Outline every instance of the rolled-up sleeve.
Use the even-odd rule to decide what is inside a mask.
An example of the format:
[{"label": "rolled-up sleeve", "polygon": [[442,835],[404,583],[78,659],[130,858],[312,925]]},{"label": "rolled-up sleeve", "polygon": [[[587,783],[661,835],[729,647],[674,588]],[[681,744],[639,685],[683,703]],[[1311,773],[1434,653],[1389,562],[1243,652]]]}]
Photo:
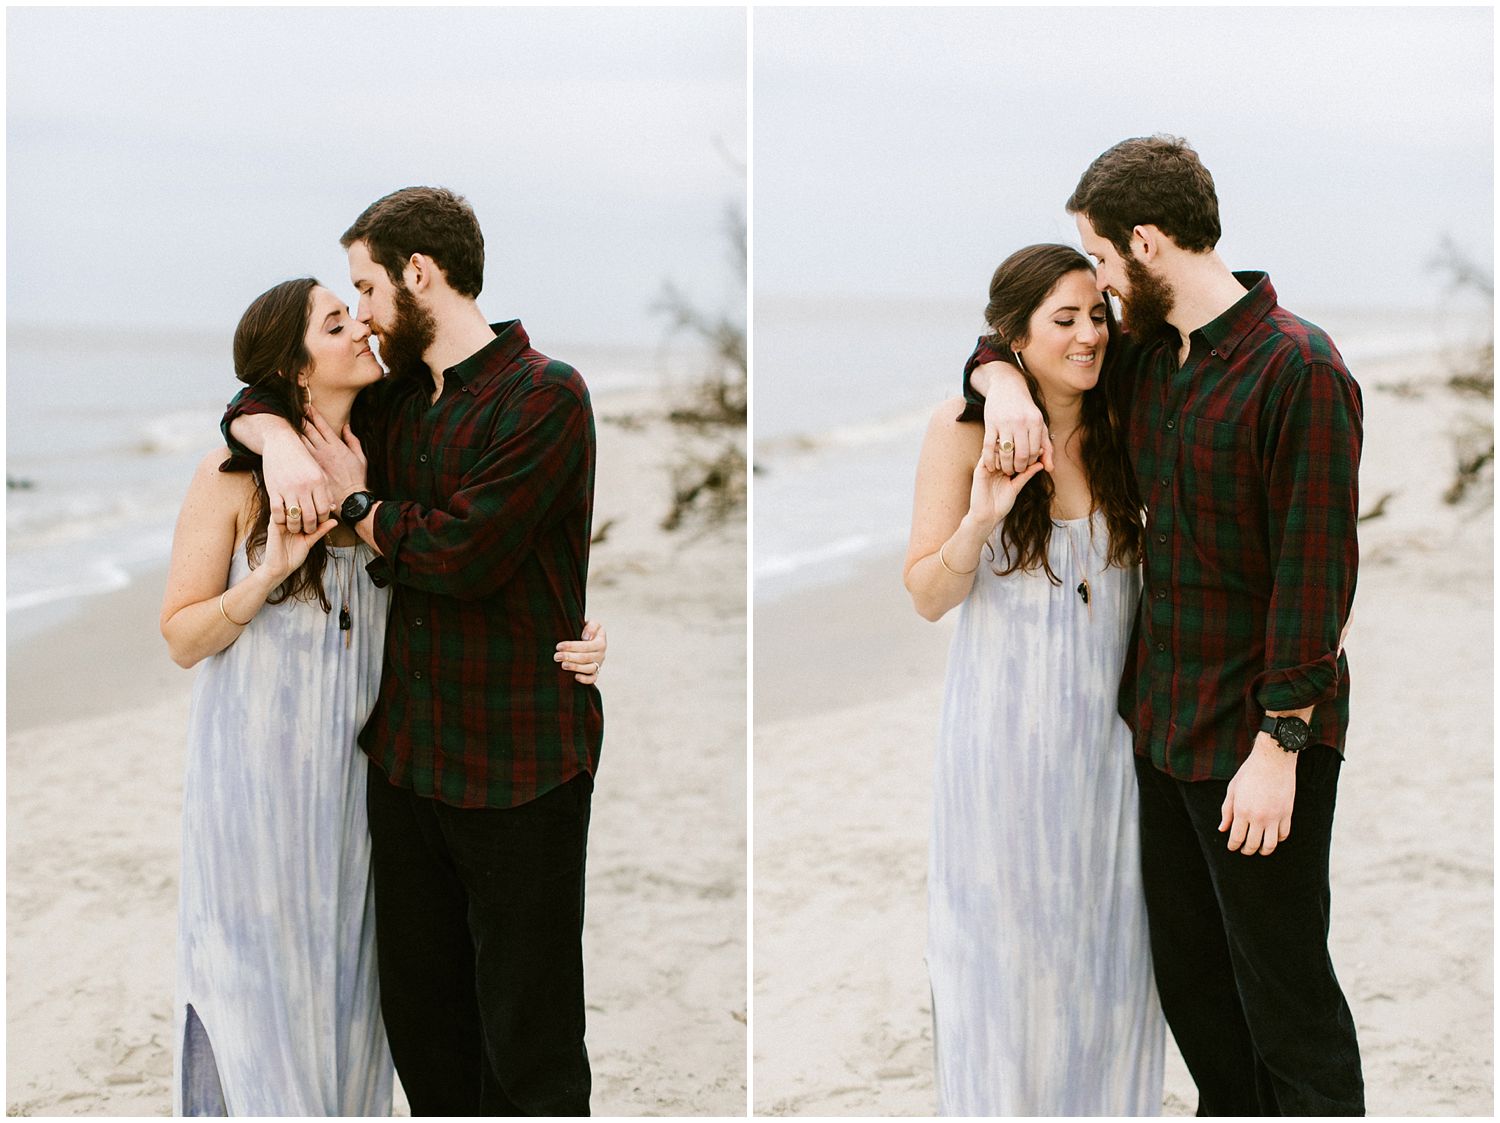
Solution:
[{"label": "rolled-up sleeve", "polygon": [[961,390],[965,405],[963,411],[957,420],[982,422],[985,397],[972,387],[969,377],[977,367],[989,362],[1003,360],[1009,361],[1010,355],[997,349],[991,336],[981,336],[977,341],[975,347],[963,369]]},{"label": "rolled-up sleeve", "polygon": [[1337,697],[1340,679],[1340,637],[1352,607],[1357,575],[1358,470],[1362,441],[1362,403],[1359,388],[1348,373],[1327,363],[1313,362],[1289,376],[1282,392],[1269,404],[1263,451],[1267,490],[1267,533],[1272,565],[1272,584],[1266,631],[1266,664],[1251,684],[1255,699],[1265,711],[1287,711],[1320,705]]}]

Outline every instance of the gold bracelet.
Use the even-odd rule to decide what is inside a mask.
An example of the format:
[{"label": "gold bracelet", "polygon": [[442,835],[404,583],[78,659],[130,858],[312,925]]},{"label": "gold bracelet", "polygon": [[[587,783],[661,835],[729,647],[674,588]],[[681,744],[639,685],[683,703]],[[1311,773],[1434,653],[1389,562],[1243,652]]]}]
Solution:
[{"label": "gold bracelet", "polygon": [[944,555],[944,551],[946,546],[946,542],[939,548],[939,557],[940,563],[946,571],[955,576],[968,576],[977,572],[978,566],[977,561],[975,567],[968,571],[955,571],[947,564]]},{"label": "gold bracelet", "polygon": [[244,627],[248,626],[249,621],[242,623],[232,620],[228,615],[224,605],[224,600],[229,590],[226,589],[221,595],[219,599],[219,607],[221,614],[226,621],[236,627]]}]

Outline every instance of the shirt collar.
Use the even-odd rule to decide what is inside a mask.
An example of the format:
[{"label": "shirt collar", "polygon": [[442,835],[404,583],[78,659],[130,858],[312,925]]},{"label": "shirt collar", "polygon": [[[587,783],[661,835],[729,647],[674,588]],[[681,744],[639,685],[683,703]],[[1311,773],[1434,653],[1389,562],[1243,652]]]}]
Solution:
[{"label": "shirt collar", "polygon": [[1254,327],[1267,317],[1277,304],[1277,296],[1267,273],[1260,271],[1239,271],[1232,274],[1247,290],[1244,296],[1218,317],[1198,329],[1222,358],[1228,358]]},{"label": "shirt collar", "polygon": [[444,381],[451,379],[464,386],[480,387],[509,368],[529,345],[529,338],[520,321],[516,319],[489,324],[496,337],[477,352],[444,371]]}]

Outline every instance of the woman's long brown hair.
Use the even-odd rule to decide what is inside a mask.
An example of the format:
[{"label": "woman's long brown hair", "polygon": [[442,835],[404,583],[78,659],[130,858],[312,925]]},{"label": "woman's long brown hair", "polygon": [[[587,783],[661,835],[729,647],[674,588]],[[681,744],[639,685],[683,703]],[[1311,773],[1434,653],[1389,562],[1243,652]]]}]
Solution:
[{"label": "woman's long brown hair", "polygon": [[[235,378],[258,389],[275,413],[300,431],[305,415],[305,402],[297,375],[309,367],[312,361],[305,342],[311,311],[312,292],[320,283],[312,277],[284,281],[257,297],[242,315],[232,340]],[[323,539],[313,545],[305,561],[268,599],[268,603],[279,604],[291,597],[311,601],[315,596],[325,612],[332,611],[321,579],[329,556]],[[252,529],[246,541],[247,558],[258,565],[264,553],[270,514],[270,501],[261,470],[252,470],[256,496]]]},{"label": "woman's long brown hair", "polygon": [[[1109,534],[1108,563],[1124,569],[1139,560],[1142,528],[1141,508],[1133,472],[1124,450],[1115,382],[1111,375],[1118,348],[1109,346],[1097,385],[1083,393],[1079,428],[1080,452],[1093,508],[1103,511]],[[1066,274],[1081,270],[1093,273],[1092,261],[1072,247],[1059,244],[1037,244],[1014,252],[996,269],[991,282],[985,317],[995,349],[1015,353],[1026,344],[1031,316]],[[999,575],[1042,569],[1054,585],[1062,583],[1047,561],[1048,546],[1054,523],[1051,511],[1054,489],[1050,474],[1040,471],[1021,491],[1001,528],[1000,542],[1007,567],[994,570]],[[1032,397],[1049,426],[1050,419],[1036,379],[1021,368]],[[1112,343],[1118,340],[1118,328],[1106,300],[1107,324]]]}]

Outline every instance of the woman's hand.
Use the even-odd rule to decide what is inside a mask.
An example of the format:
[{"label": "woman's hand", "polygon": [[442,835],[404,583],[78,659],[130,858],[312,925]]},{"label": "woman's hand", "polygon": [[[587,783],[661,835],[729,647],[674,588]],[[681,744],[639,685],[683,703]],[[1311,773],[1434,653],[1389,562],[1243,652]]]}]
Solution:
[{"label": "woman's hand", "polygon": [[575,679],[580,683],[591,684],[596,681],[607,649],[607,640],[604,624],[586,620],[581,640],[560,642],[556,646],[555,661],[561,665],[561,669],[574,672]]},{"label": "woman's hand", "polygon": [[1019,369],[1008,363],[996,361],[977,367],[969,378],[975,389],[986,395],[984,409],[985,435],[981,453],[981,463],[1006,475],[1018,474],[1040,459],[1047,471],[1052,469],[1052,446],[1043,418]]},{"label": "woman's hand", "polygon": [[982,456],[974,469],[966,519],[981,527],[985,538],[1003,518],[1010,513],[1020,492],[1037,473],[1043,470],[1043,464],[1039,461],[1032,464],[1019,475],[1010,476],[986,467]]},{"label": "woman's hand", "polygon": [[367,461],[359,441],[347,424],[341,434],[336,434],[315,408],[308,408],[308,423],[303,429],[302,442],[328,479],[335,505],[331,510],[335,512],[345,499],[354,492],[366,490]]},{"label": "woman's hand", "polygon": [[313,545],[338,525],[337,520],[329,518],[311,530],[301,533],[289,532],[284,525],[272,520],[268,520],[266,543],[262,566],[268,577],[274,578],[274,583],[279,584],[297,570],[305,561]]}]

